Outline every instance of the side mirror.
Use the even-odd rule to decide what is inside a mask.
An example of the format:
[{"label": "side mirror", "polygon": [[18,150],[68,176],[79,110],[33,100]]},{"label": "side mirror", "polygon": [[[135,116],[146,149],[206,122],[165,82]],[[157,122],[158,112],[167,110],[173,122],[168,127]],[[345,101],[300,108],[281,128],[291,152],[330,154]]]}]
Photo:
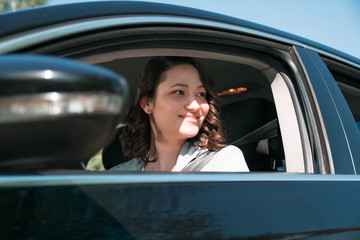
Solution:
[{"label": "side mirror", "polygon": [[69,167],[79,165],[81,161],[87,162],[90,157],[104,146],[113,133],[127,103],[129,92],[128,85],[124,78],[108,70],[95,66],[89,65],[75,61],[51,57],[26,55],[5,55],[0,57],[0,171],[30,171],[50,168]]}]

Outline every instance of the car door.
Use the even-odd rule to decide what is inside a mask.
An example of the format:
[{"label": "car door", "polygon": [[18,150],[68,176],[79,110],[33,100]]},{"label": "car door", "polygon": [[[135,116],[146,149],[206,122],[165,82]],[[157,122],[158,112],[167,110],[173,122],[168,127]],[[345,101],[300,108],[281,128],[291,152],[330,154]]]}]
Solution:
[{"label": "car door", "polygon": [[[290,35],[282,34],[277,31],[236,20],[190,10],[157,6],[156,15],[150,10],[144,10],[144,15],[139,13],[135,5],[129,7],[127,3],[103,3],[102,15],[86,16],[76,19],[72,18],[59,24],[45,26],[1,39],[1,53],[43,54],[72,59],[105,67],[124,76],[129,82],[132,97],[142,67],[151,56],[164,55],[192,56],[203,62],[215,77],[221,94],[240,87],[247,88],[246,93],[228,94],[221,97],[223,107],[229,115],[229,137],[247,154],[252,171],[248,173],[141,173],[62,169],[20,173],[8,172],[0,178],[0,230],[5,239],[25,238],[44,239],[52,238],[163,239],[227,239],[256,238],[275,239],[284,238],[313,239],[324,237],[359,237],[359,178],[353,173],[359,159],[353,149],[358,134],[352,138],[347,135],[354,123],[347,130],[345,118],[350,118],[351,112],[345,109],[340,111],[339,104],[346,104],[332,89],[339,91],[337,86],[327,87],[334,80],[329,77],[320,57],[304,48],[304,44]],[[84,8],[97,5],[85,4],[58,8],[59,12],[79,11]],[[270,132],[265,126],[271,122],[275,122]],[[114,12],[115,8],[122,9],[123,16]],[[266,146],[265,151],[257,149],[260,143]],[[47,11],[55,13],[58,7],[52,7]],[[156,5],[146,4],[146,9],[151,9]],[[260,137],[254,137],[254,132],[260,133]],[[33,10],[38,14],[43,10]]]}]

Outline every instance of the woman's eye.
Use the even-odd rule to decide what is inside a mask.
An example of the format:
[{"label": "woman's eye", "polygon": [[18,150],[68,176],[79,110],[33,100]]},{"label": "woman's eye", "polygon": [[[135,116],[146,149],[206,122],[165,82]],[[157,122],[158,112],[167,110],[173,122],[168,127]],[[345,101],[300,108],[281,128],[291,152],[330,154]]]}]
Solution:
[{"label": "woman's eye", "polygon": [[177,94],[181,95],[184,94],[184,91],[180,90],[177,90],[172,93]]},{"label": "woman's eye", "polygon": [[206,93],[204,92],[200,92],[202,93],[198,93],[197,96],[204,97],[206,97]]}]

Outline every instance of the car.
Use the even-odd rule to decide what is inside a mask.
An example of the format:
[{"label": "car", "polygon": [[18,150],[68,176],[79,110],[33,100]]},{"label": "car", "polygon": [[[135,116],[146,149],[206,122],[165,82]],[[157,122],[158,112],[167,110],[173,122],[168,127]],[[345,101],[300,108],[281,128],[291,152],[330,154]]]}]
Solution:
[{"label": "car", "polygon": [[[360,235],[360,130],[360,59],[298,36],[236,18],[186,7],[146,2],[109,1],[56,5],[0,14],[0,102],[1,135],[0,168],[0,230],[2,239],[309,239],[358,239]],[[153,56],[190,56],[196,58],[213,76],[222,107],[221,116],[228,141],[242,150],[250,169],[250,173],[188,172],[119,172],[106,170],[126,159],[122,155],[117,135],[122,128],[126,107],[134,97],[142,70],[146,62]]]}]

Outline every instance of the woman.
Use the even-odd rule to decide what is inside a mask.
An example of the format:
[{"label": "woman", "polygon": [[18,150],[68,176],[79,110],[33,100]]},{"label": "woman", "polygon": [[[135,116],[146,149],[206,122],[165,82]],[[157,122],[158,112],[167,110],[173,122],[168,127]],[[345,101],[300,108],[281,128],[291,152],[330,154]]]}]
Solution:
[{"label": "woman", "polygon": [[123,133],[120,137],[125,153],[134,157],[132,160],[115,166],[110,170],[131,171],[181,171],[197,159],[203,159],[204,153],[214,153],[207,156],[206,164],[197,170],[206,171],[249,171],[241,151],[236,146],[227,146],[223,135],[221,122],[219,116],[219,107],[216,93],[213,88],[213,83],[210,77],[195,59],[186,57],[154,57],[145,65],[144,75],[140,82],[136,99],[134,103],[127,112],[126,120],[128,125],[127,132]]}]

